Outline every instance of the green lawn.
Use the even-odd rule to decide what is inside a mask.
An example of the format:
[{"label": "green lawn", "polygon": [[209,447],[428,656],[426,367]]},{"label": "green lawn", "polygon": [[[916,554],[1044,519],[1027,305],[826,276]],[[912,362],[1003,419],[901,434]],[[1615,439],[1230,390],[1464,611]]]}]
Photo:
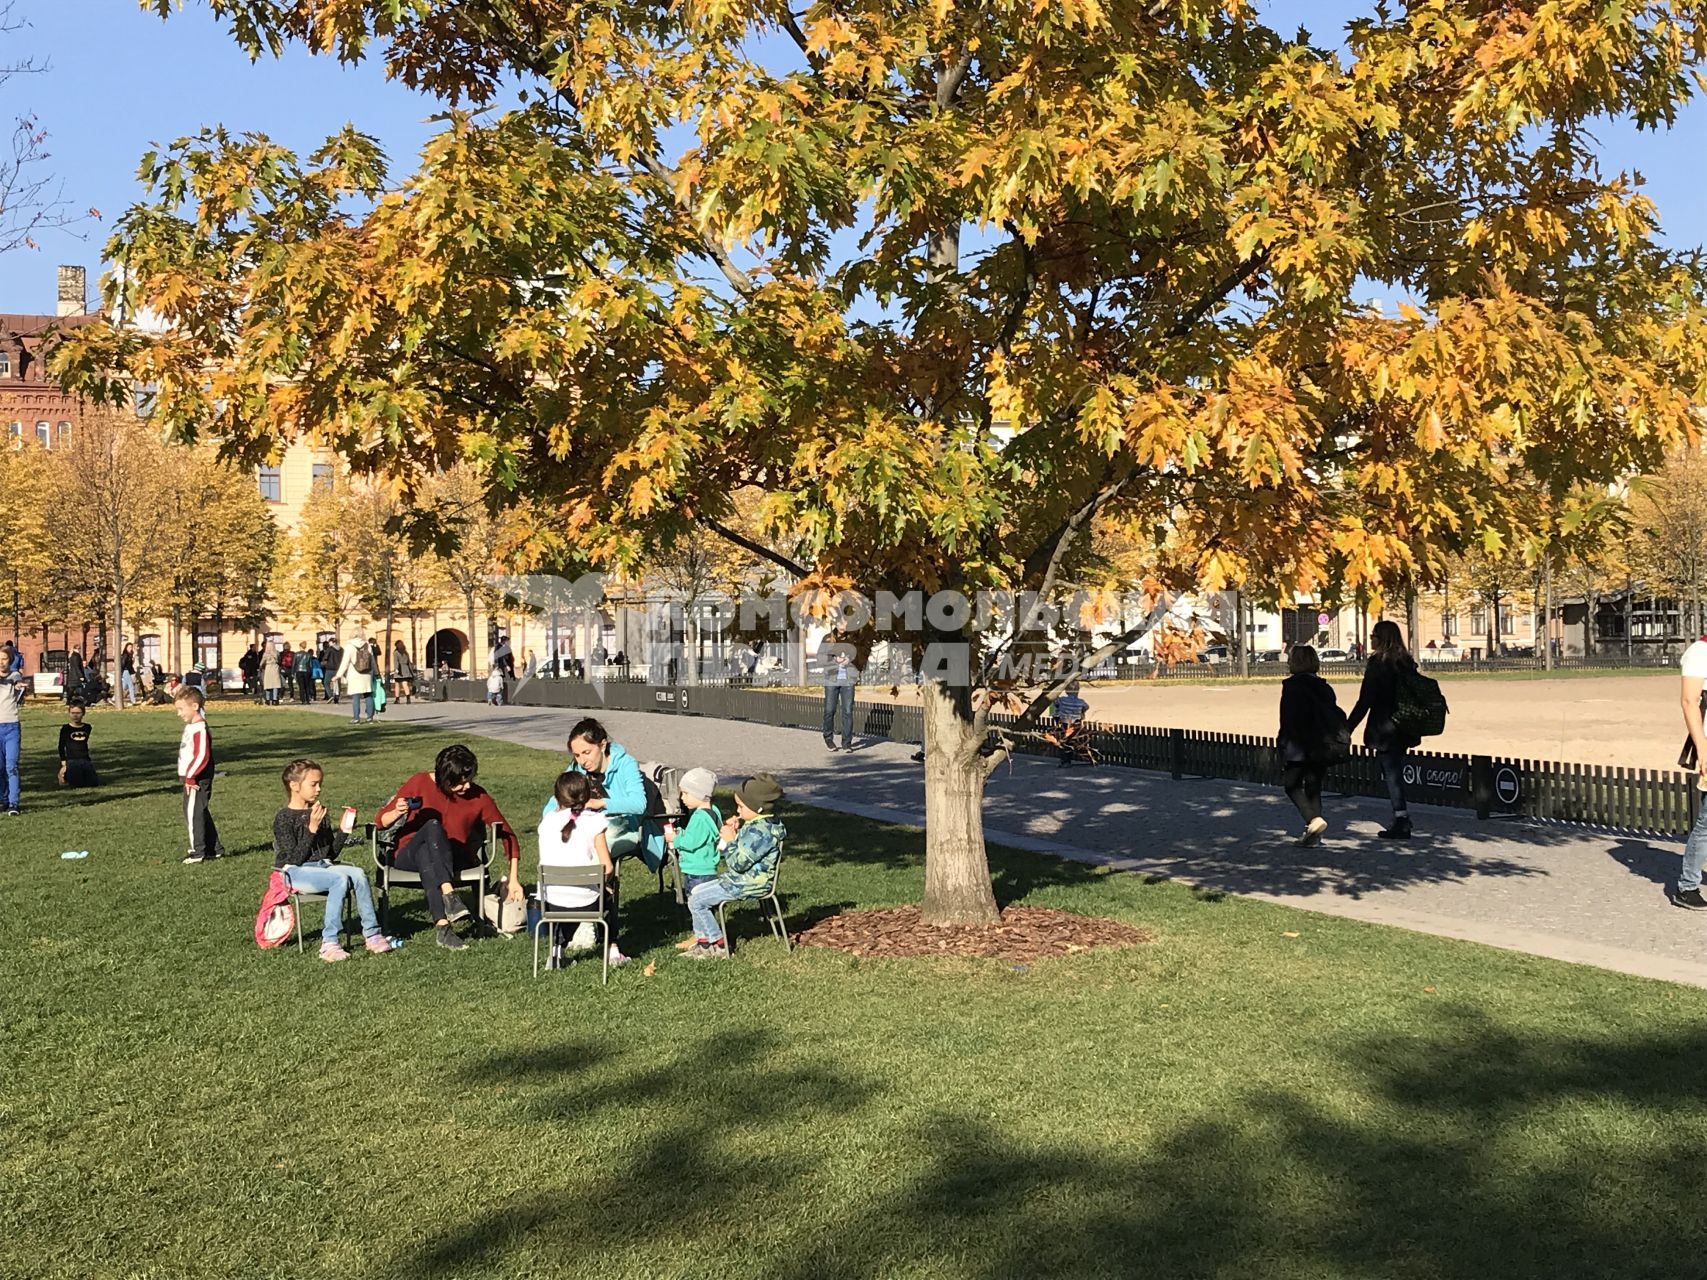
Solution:
[{"label": "green lawn", "polygon": [[[280,764],[304,752],[328,765],[327,802],[371,809],[442,744],[428,735],[293,712],[217,709],[214,730],[224,770],[213,806],[234,859],[184,868],[172,774],[178,723],[161,710],[95,714],[95,744],[109,784],[96,796],[52,793],[51,719],[27,714],[25,816],[0,827],[0,1134],[0,1277],[866,1277],[1678,1277],[1703,1274],[1699,1228],[1707,1182],[1707,993],[1087,870],[1032,854],[994,855],[1002,898],[1124,918],[1155,932],[1153,945],[1014,968],[998,962],[862,962],[820,951],[784,955],[748,909],[733,917],[750,940],[726,965],[674,960],[675,908],[630,886],[626,945],[639,959],[601,990],[596,963],[530,980],[524,941],[483,940],[461,955],[433,948],[417,896],[405,895],[405,950],[331,967],[293,949],[260,953],[251,939]],[[922,877],[917,833],[794,808],[785,885],[793,920],[915,899]],[[518,821],[535,811],[558,764],[551,755],[478,741],[483,780]]]}]

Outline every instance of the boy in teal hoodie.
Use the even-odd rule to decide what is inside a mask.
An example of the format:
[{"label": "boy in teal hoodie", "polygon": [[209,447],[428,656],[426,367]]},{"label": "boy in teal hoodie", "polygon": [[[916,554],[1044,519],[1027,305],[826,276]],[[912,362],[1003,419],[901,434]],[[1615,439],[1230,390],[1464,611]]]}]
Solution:
[{"label": "boy in teal hoodie", "polygon": [[[681,803],[690,815],[681,830],[672,834],[668,827],[665,831],[666,841],[676,855],[684,898],[701,884],[715,879],[719,860],[719,831],[723,824],[722,813],[711,803],[718,779],[710,769],[694,768],[683,774],[680,786]],[[685,951],[695,945],[696,939],[691,936],[677,947]]]}]

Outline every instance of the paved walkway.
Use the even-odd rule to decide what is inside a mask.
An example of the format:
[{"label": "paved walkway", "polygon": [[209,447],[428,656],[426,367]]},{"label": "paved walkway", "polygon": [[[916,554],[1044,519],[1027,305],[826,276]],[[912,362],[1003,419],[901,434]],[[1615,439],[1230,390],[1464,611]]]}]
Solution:
[{"label": "paved walkway", "polygon": [[[1372,839],[1386,815],[1381,801],[1328,797],[1331,829],[1323,846],[1301,851],[1290,843],[1297,816],[1279,790],[1208,780],[1173,781],[1165,774],[1114,768],[1059,769],[1052,761],[1022,757],[999,769],[987,788],[986,829],[990,842],[1168,878],[1299,907],[1656,978],[1707,987],[1707,918],[1669,906],[1664,890],[1676,871],[1681,844],[1507,820],[1481,822],[1463,811],[1417,807],[1418,835],[1404,846]],[[816,732],[687,716],[603,711],[599,717],[636,757],[711,767],[727,783],[763,769],[775,774],[794,799],[827,809],[917,826],[924,818],[922,769],[910,761],[911,746],[874,741],[847,755],[825,751]],[[387,707],[386,717],[560,751],[577,712],[542,708],[420,703]]]}]

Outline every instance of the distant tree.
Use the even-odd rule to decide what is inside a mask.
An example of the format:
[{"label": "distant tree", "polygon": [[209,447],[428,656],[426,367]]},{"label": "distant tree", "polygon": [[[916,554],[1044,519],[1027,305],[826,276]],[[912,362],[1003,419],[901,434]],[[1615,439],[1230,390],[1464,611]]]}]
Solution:
[{"label": "distant tree", "polygon": [[[9,141],[0,142],[0,253],[36,246],[34,236],[45,228],[63,225],[69,221],[58,181],[45,171],[47,135],[33,114],[23,114],[13,121]],[[14,0],[0,0],[0,58],[10,45],[9,37],[29,24],[17,15]],[[15,77],[42,72],[44,65],[29,58],[0,61],[0,89]]]},{"label": "distant tree", "polygon": [[56,551],[53,588],[64,600],[86,604],[90,616],[104,616],[112,632],[106,651],[120,653],[127,617],[153,618],[166,609],[172,595],[176,549],[182,542],[175,467],[182,455],[166,448],[154,430],[130,415],[117,412],[84,415],[66,446],[52,453],[56,469],[54,500],[49,520]]},{"label": "distant tree", "polygon": [[316,487],[306,500],[296,527],[283,539],[272,576],[272,593],[279,611],[301,625],[315,622],[340,635],[346,620],[362,608],[362,585],[357,569],[358,547],[372,533],[361,526],[368,512],[354,501],[345,485]]},{"label": "distant tree", "polygon": [[1632,483],[1629,494],[1630,519],[1634,535],[1630,546],[1635,576],[1646,584],[1652,594],[1667,596],[1680,603],[1686,633],[1697,637],[1707,632],[1707,619],[1703,613],[1704,586],[1707,582],[1707,453],[1693,445],[1672,451],[1657,471]]},{"label": "distant tree", "polygon": [[[175,512],[170,552],[173,579],[170,600],[192,628],[203,617],[213,618],[217,637],[231,624],[252,630],[264,624],[280,538],[278,527],[250,472],[219,459],[212,445],[170,451],[168,466]],[[216,651],[216,662],[223,666],[223,656]]]}]

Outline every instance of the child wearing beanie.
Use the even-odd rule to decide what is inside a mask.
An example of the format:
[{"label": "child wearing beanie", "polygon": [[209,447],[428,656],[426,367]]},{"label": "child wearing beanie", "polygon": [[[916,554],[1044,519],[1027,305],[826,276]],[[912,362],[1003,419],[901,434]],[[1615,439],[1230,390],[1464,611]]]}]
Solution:
[{"label": "child wearing beanie", "polygon": [[[673,833],[666,829],[665,840],[676,856],[685,899],[698,885],[715,879],[719,860],[719,830],[723,824],[722,814],[711,802],[717,783],[716,774],[708,769],[700,767],[688,770],[681,778],[679,799],[690,815],[682,830]],[[676,948],[686,950],[696,945],[696,938],[692,934]]]},{"label": "child wearing beanie", "polygon": [[688,896],[696,936],[694,945],[682,954],[691,959],[700,960],[728,958],[727,944],[715,910],[723,902],[767,896],[774,885],[779,856],[787,831],[774,815],[775,805],[783,798],[784,792],[773,775],[760,774],[746,780],[735,791],[737,815],[724,822],[717,847],[724,860],[725,871],[714,879],[701,883]]}]

